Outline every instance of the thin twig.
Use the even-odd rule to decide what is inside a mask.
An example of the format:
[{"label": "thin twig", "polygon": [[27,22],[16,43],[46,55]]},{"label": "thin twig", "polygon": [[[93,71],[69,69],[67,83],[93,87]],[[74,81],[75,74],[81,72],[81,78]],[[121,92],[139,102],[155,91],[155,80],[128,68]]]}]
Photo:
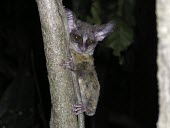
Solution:
[{"label": "thin twig", "polygon": [[[73,81],[74,85],[74,89],[76,97],[78,103],[82,103],[81,93],[80,92],[80,88],[77,76],[75,72],[72,72]],[[78,115],[78,122],[79,128],[85,128],[85,124],[84,113],[82,113]],[[74,57],[74,56],[75,55],[71,54],[72,55],[73,63],[75,62],[74,59],[75,61]]]}]

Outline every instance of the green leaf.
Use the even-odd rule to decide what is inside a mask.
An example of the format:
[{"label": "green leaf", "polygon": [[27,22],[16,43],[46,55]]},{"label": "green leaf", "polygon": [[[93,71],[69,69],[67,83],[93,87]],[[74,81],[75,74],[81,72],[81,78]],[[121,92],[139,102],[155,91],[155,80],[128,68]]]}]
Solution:
[{"label": "green leaf", "polygon": [[122,20],[118,20],[120,21],[117,21],[116,29],[111,35],[110,34],[106,40],[107,43],[105,43],[105,46],[109,47],[113,49],[113,54],[116,56],[120,56],[120,53],[126,49],[127,49],[127,48],[133,41],[133,37],[134,33],[132,28],[127,25],[127,23],[126,23]]}]

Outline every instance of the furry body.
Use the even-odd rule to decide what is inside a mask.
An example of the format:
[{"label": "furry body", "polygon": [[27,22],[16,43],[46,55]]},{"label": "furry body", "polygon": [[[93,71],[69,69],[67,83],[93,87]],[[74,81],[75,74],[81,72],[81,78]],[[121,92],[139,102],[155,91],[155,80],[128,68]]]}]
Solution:
[{"label": "furry body", "polygon": [[[88,115],[91,116],[95,114],[96,109],[99,96],[100,88],[100,87],[94,65],[93,53],[95,48],[98,43],[98,41],[102,41],[113,29],[114,25],[113,21],[103,25],[92,25],[82,21],[78,20],[73,12],[67,9],[66,8],[66,13],[67,15],[69,28],[70,38],[70,47],[72,54],[74,58],[74,62],[75,71],[74,71],[77,75],[80,88],[81,96],[83,104],[84,107],[85,105],[85,109],[82,109],[82,112],[84,112]],[[77,111],[81,111],[81,109],[77,109]]]}]

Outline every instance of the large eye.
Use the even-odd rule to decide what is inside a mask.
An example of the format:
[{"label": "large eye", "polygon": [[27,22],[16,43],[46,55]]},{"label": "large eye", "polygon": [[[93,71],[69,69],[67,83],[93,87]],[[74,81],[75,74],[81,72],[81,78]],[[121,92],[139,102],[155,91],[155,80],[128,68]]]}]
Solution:
[{"label": "large eye", "polygon": [[73,37],[74,42],[78,43],[82,41],[82,37],[78,35],[72,34],[72,39]]},{"label": "large eye", "polygon": [[88,39],[86,42],[88,45],[91,45],[96,43],[96,41]]}]

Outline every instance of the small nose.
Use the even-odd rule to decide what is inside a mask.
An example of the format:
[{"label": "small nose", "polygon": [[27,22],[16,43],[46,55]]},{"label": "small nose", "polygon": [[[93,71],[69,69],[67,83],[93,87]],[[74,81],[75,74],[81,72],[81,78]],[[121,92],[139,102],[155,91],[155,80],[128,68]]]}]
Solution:
[{"label": "small nose", "polygon": [[80,47],[81,52],[85,52],[86,51],[86,47]]}]

